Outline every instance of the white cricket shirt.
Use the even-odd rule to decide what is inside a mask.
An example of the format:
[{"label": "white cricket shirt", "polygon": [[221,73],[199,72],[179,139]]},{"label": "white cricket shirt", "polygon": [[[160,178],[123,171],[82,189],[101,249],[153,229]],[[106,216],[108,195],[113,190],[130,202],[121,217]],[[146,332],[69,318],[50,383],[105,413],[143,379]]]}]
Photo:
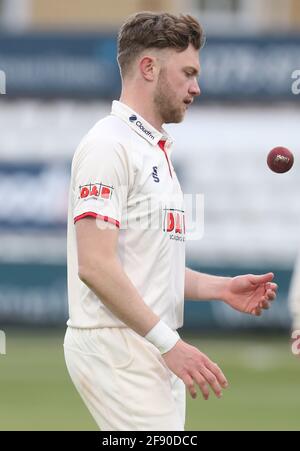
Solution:
[{"label": "white cricket shirt", "polygon": [[[73,157],[69,201],[68,226],[68,280],[69,314],[68,326],[80,328],[126,327],[78,277],[78,263],[75,226],[76,222],[87,216],[92,216],[101,221],[111,222],[120,228],[118,247],[118,253],[123,269],[147,305],[168,325],[174,330],[182,326],[183,317],[185,264],[185,223],[182,191],[170,160],[172,140],[165,132],[160,133],[138,114],[121,102],[113,101],[111,114],[97,123],[82,140]],[[101,256],[105,261],[105,254]]]}]

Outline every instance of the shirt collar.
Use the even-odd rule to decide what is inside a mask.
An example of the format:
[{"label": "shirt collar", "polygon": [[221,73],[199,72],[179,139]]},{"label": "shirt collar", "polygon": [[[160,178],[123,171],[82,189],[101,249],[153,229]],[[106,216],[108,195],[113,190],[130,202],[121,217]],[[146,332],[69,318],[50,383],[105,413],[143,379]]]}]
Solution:
[{"label": "shirt collar", "polygon": [[125,104],[119,101],[113,100],[111,114],[121,118],[123,120],[137,133],[151,144],[156,146],[160,140],[165,140],[168,148],[170,147],[173,142],[172,138],[168,135],[166,131],[160,132],[156,129],[150,124],[140,115],[133,110]]}]

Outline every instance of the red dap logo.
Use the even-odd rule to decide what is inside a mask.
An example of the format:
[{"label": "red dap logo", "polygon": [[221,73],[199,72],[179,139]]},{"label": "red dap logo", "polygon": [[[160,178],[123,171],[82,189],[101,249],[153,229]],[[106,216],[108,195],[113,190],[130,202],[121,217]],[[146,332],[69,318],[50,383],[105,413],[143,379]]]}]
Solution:
[{"label": "red dap logo", "polygon": [[185,221],[184,212],[183,210],[171,209],[165,209],[164,230],[170,233],[173,232],[182,235],[186,234],[185,233]]},{"label": "red dap logo", "polygon": [[112,194],[113,188],[112,186],[104,185],[101,183],[89,183],[91,184],[84,185],[79,187],[80,191],[80,198],[85,199],[83,198],[94,197],[99,197],[105,199],[110,199]]}]

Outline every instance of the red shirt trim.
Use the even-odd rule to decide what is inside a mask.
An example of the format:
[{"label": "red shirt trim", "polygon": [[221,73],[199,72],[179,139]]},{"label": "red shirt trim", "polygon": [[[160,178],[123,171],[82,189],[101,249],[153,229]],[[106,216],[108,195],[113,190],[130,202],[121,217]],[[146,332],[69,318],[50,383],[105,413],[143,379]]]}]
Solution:
[{"label": "red shirt trim", "polygon": [[82,219],[86,217],[92,217],[97,218],[115,225],[116,225],[119,229],[120,225],[119,221],[116,220],[107,216],[100,215],[93,212],[86,212],[74,218],[74,224],[81,219]]},{"label": "red shirt trim", "polygon": [[172,179],[172,174],[170,165],[167,153],[166,154],[165,145],[166,141],[164,140],[160,140],[158,143],[159,146],[164,153],[168,164],[170,175]]}]

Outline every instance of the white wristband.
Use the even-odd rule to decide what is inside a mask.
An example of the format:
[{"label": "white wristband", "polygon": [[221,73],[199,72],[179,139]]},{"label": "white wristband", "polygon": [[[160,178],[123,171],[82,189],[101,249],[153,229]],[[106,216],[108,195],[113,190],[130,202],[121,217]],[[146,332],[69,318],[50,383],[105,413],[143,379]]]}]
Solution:
[{"label": "white wristband", "polygon": [[157,347],[161,354],[165,353],[172,349],[180,338],[179,334],[175,331],[174,331],[161,320],[146,334],[145,339],[152,343],[156,347]]}]

